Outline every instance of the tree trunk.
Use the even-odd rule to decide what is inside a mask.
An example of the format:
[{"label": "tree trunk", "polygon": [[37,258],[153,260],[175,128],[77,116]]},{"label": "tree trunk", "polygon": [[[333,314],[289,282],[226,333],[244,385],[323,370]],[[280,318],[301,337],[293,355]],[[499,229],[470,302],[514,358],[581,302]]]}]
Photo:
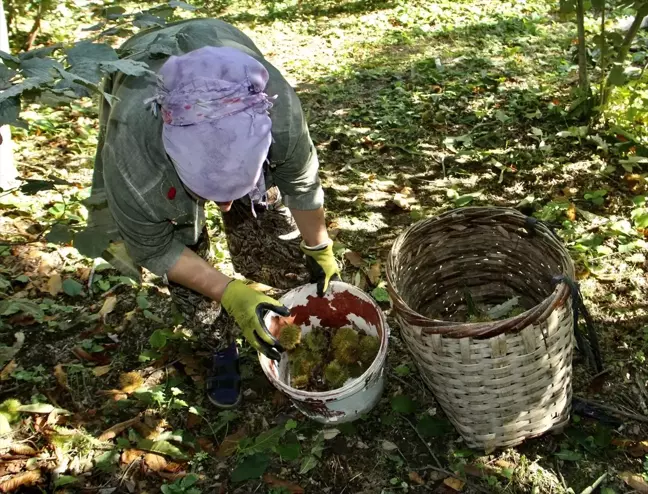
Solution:
[{"label": "tree trunk", "polygon": [[[0,135],[2,142],[0,142],[0,188],[6,190],[17,186],[17,171],[13,159],[11,139],[10,131],[8,126],[0,127]],[[9,52],[8,34],[3,5],[3,0],[0,0],[0,50]]]},{"label": "tree trunk", "polygon": [[[644,20],[648,14],[648,3],[644,3],[638,10],[632,24],[626,34],[612,66],[613,67],[617,64],[623,64],[630,50],[632,43],[640,29]],[[608,101],[611,91],[611,87],[609,79],[611,70],[606,77],[605,87],[601,99],[601,111],[603,111]]]},{"label": "tree trunk", "polygon": [[577,13],[578,45],[579,80],[579,86],[584,96],[588,96],[590,91],[587,67],[587,59],[584,20],[585,13],[584,8],[584,0],[577,0]]},{"label": "tree trunk", "polygon": [[38,7],[38,11],[30,32],[29,32],[23,48],[25,52],[31,49],[40,28],[42,15],[43,7],[41,2]]}]

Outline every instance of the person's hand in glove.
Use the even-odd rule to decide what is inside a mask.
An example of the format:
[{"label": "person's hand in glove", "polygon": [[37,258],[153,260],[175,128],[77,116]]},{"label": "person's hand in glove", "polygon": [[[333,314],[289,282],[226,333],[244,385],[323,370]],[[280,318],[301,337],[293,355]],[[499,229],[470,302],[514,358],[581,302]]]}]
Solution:
[{"label": "person's hand in glove", "polygon": [[255,349],[271,359],[279,361],[284,349],[268,330],[263,319],[266,312],[271,311],[281,316],[286,317],[290,315],[290,310],[279,302],[257,291],[240,281],[234,280],[229,283],[225,289],[221,301],[222,306],[234,319],[242,331],[245,338]]},{"label": "person's hand in glove", "polygon": [[306,263],[312,277],[312,281],[317,283],[317,288],[318,296],[322,297],[328,291],[329,287],[330,281],[335,280],[339,280],[339,268],[333,253],[333,242],[329,240],[326,244],[313,247],[307,247],[303,241],[300,248],[306,257]]}]

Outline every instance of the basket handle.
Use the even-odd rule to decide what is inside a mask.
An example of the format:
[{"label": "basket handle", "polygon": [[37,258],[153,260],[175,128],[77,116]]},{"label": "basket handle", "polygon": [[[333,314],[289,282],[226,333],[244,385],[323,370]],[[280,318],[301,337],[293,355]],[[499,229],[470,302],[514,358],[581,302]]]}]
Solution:
[{"label": "basket handle", "polygon": [[563,239],[558,235],[555,229],[557,225],[552,224],[536,218],[531,216],[526,216],[525,221],[524,227],[528,234],[532,237],[536,234],[537,225],[543,225],[547,230],[558,242],[563,243]]},{"label": "basket handle", "polygon": [[[584,355],[588,363],[597,373],[602,372],[603,366],[598,339],[590,313],[584,303],[579,284],[567,276],[563,275],[553,276],[552,282],[556,285],[564,283],[569,287],[573,301],[572,305],[575,335],[579,348]],[[585,321],[585,337],[581,332],[579,325],[579,318],[581,313]]]}]

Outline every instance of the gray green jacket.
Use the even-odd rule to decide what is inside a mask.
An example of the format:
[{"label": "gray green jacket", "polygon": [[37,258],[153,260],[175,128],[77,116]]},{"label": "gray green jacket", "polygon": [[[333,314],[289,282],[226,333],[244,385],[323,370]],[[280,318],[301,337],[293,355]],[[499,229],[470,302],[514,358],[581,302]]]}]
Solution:
[{"label": "gray green jacket", "polygon": [[[162,141],[162,119],[154,115],[143,102],[155,92],[155,77],[135,77],[117,73],[105,80],[105,91],[113,101],[103,100],[100,109],[100,132],[95,164],[91,196],[86,202],[89,209],[88,229],[76,236],[75,244],[82,253],[90,257],[104,257],[104,250],[109,243],[123,240],[134,263],[164,277],[177,260],[184,247],[196,243],[204,225],[204,205],[187,194],[165,152]],[[276,185],[282,194],[284,204],[293,209],[312,210],[322,207],[323,195],[318,176],[318,161],[298,96],[277,69],[270,64],[246,35],[227,23],[213,19],[194,19],[143,32],[128,40],[120,49],[124,58],[146,62],[155,73],[159,70],[169,54],[179,55],[206,46],[228,46],[238,48],[259,60],[270,73],[266,94],[278,97],[270,111],[273,139],[265,172],[266,186]]]}]

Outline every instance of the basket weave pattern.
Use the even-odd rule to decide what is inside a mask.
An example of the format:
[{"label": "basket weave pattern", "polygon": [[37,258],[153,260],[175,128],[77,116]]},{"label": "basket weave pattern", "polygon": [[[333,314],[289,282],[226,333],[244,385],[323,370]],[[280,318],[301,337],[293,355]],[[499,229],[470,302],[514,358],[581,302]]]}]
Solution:
[{"label": "basket weave pattern", "polygon": [[[565,425],[569,418],[571,399],[572,350],[574,342],[572,305],[569,288],[563,284],[553,285],[552,278],[556,275],[574,276],[573,264],[567,252],[549,229],[540,223],[530,230],[527,217],[515,210],[500,208],[463,208],[414,224],[397,239],[388,258],[387,280],[395,311],[405,341],[426,383],[432,390],[443,409],[470,447],[487,449],[516,445],[527,439]],[[467,324],[466,289],[476,304],[498,304],[518,295],[525,312],[509,319]]]}]

